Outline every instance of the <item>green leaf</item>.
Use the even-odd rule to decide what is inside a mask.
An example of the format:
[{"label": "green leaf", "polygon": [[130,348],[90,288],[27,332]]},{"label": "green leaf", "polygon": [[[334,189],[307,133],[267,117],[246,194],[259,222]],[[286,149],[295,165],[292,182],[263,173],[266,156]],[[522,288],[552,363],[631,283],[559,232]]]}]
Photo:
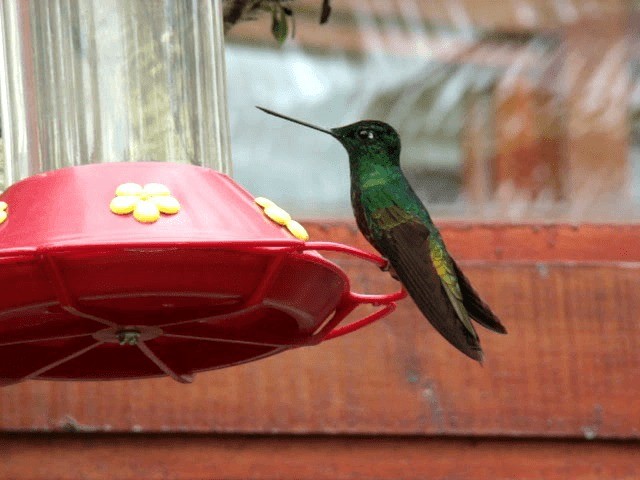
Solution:
[{"label": "green leaf", "polygon": [[288,24],[287,20],[286,15],[282,7],[278,4],[276,4],[273,9],[272,18],[272,33],[277,42],[282,45],[286,39],[288,35]]}]

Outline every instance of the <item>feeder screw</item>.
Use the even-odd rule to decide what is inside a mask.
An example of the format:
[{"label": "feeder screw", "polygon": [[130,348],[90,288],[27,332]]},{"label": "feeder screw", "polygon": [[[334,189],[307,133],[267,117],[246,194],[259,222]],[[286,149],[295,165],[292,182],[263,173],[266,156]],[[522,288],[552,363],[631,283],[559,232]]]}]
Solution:
[{"label": "feeder screw", "polygon": [[138,343],[140,336],[140,332],[136,330],[122,330],[117,333],[118,340],[120,345],[125,345],[134,346]]}]

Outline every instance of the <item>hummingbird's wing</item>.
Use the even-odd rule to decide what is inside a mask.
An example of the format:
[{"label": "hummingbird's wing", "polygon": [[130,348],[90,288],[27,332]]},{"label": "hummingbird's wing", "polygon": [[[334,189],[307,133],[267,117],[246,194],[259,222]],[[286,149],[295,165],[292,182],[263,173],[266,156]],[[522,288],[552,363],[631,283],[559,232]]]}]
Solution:
[{"label": "hummingbird's wing", "polygon": [[[382,226],[377,233],[375,246],[385,255],[409,294],[420,310],[441,335],[462,352],[475,360],[482,361],[482,352],[478,337],[468,319],[468,315],[463,305],[453,305],[460,302],[461,293],[450,290],[434,265],[430,248],[430,232],[420,220],[399,207],[394,206],[379,210],[373,214],[378,224]],[[461,308],[467,320],[458,313]]]},{"label": "hummingbird's wing", "polygon": [[460,287],[462,294],[462,298],[463,304],[471,317],[480,324],[486,328],[498,333],[506,334],[507,330],[501,323],[497,316],[493,313],[487,304],[483,302],[471,285],[469,281],[455,261],[451,259]]}]

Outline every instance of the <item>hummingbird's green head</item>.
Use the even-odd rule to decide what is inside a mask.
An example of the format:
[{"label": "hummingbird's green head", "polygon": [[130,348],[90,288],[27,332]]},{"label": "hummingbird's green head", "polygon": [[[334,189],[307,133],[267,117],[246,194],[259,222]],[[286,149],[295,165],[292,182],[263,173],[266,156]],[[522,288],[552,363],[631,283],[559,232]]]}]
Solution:
[{"label": "hummingbird's green head", "polygon": [[400,138],[397,132],[389,125],[383,122],[372,120],[360,121],[349,125],[328,130],[306,122],[301,121],[261,107],[256,107],[264,112],[328,134],[337,139],[347,150],[352,166],[363,161],[370,162],[377,162],[399,166]]},{"label": "hummingbird's green head", "polygon": [[400,144],[400,137],[393,127],[383,122],[371,120],[360,121],[343,127],[331,129],[332,135],[344,146],[348,153],[351,161],[360,160],[364,158],[374,163],[377,159],[397,165],[399,164]]}]

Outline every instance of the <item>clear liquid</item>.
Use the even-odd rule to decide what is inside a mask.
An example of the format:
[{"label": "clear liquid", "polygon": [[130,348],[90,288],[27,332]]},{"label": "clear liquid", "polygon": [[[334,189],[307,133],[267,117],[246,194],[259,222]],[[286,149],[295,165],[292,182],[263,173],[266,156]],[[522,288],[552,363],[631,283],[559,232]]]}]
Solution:
[{"label": "clear liquid", "polygon": [[167,161],[205,166],[230,174],[222,28],[218,1],[204,0],[54,0],[27,2],[19,0],[4,0],[0,5],[0,96],[2,100],[2,120],[5,145],[4,185],[44,171],[81,164],[124,161]]}]

